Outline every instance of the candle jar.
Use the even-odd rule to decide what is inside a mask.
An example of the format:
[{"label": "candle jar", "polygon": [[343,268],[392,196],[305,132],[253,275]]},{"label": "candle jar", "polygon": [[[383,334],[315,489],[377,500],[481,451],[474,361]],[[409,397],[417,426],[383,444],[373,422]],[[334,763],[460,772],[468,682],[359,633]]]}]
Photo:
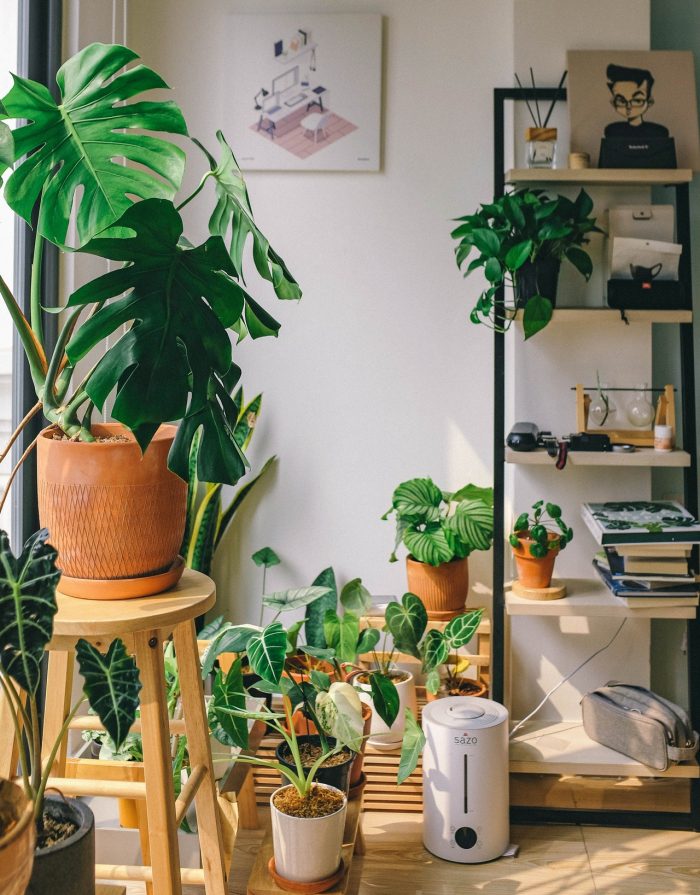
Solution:
[{"label": "candle jar", "polygon": [[674,450],[673,431],[673,427],[669,425],[665,425],[657,424],[654,429],[654,447],[655,451],[664,452],[670,452]]},{"label": "candle jar", "polygon": [[527,149],[527,167],[532,168],[553,168],[555,164],[556,152],[557,128],[527,128],[525,134]]}]

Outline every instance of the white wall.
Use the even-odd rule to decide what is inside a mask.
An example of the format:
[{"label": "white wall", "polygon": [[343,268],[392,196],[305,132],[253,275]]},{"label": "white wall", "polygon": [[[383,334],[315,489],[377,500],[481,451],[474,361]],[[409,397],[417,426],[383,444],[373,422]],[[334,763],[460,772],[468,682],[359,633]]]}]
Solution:
[{"label": "white wall", "polygon": [[[404,567],[387,563],[393,540],[392,525],[380,521],[395,485],[407,477],[431,474],[444,488],[491,480],[491,339],[488,331],[470,326],[466,320],[478,284],[464,284],[453,261],[450,218],[472,210],[492,192],[492,87],[512,80],[511,3],[507,0],[441,0],[427,4],[391,0],[365,0],[342,6],[342,11],[379,11],[385,16],[383,165],[380,174],[255,173],[247,176],[257,220],[289,264],[305,291],[300,305],[282,305],[264,288],[267,305],[283,323],[279,339],[244,343],[236,353],[248,389],[265,391],[264,413],[251,455],[257,462],[274,452],[280,456],[278,470],[241,516],[218,564],[219,580],[232,582],[227,601],[234,619],[253,618],[259,578],[248,557],[267,543],[282,555],[285,565],[271,572],[272,586],[307,583],[329,563],[343,580],[360,574],[374,593],[402,593],[405,587]],[[129,5],[129,41],[174,87],[191,129],[211,146],[215,128],[221,125],[235,146],[235,122],[221,120],[226,74],[216,61],[226,59],[227,13],[260,11],[260,3],[156,1]],[[209,207],[205,201],[191,220],[194,231],[203,234]],[[489,558],[483,554],[474,560],[475,577],[490,577]],[[269,2],[264,11],[295,11],[297,2]],[[305,11],[327,11],[327,2],[304,3]]]}]

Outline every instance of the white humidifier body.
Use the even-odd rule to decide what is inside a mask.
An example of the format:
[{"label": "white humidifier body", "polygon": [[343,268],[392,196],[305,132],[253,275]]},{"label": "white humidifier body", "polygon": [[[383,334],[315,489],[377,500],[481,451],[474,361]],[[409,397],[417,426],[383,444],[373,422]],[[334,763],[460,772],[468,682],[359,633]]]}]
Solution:
[{"label": "white humidifier body", "polygon": [[423,752],[423,838],[426,849],[438,857],[460,863],[481,863],[501,857],[509,845],[509,793],[508,712],[502,705],[487,699],[460,696],[442,698],[429,703],[423,708],[422,721],[426,742]]}]

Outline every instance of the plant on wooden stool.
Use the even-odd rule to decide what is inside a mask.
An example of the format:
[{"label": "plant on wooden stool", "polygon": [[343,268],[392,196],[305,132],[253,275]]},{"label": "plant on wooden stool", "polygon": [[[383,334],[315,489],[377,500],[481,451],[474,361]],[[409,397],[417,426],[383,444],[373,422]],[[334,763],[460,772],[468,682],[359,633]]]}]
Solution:
[{"label": "plant on wooden stool", "polygon": [[397,561],[396,550],[402,542],[409,552],[406,562],[408,590],[421,598],[430,616],[447,619],[458,614],[464,608],[469,582],[468,557],[474,550],[489,550],[493,539],[493,489],[470,484],[454,492],[443,492],[430,478],[415,478],[402,483],[394,490],[391,509],[381,518],[386,519],[394,513],[396,522],[396,539],[390,562]]},{"label": "plant on wooden stool", "polygon": [[[54,618],[57,611],[56,589],[61,572],[56,566],[57,552],[47,541],[48,533],[43,529],[28,539],[21,554],[17,557],[12,553],[7,534],[0,530],[0,688],[14,726],[23,789],[33,804],[39,849],[47,842],[60,840],[79,826],[80,815],[70,808],[63,813],[60,802],[52,800],[49,808],[45,795],[53,764],[73,717],[86,698],[118,750],[124,743],[135,720],[141,686],[137,666],[120,639],[114,640],[104,654],[82,638],[76,644],[76,658],[84,683],[84,691],[69,712],[54,743],[43,740],[38,703],[42,664],[46,648],[52,639]],[[49,694],[50,699],[59,699],[59,694]],[[37,860],[34,870],[35,875],[40,865]]]},{"label": "plant on wooden stool", "polygon": [[531,513],[523,512],[516,519],[509,539],[518,569],[519,580],[523,586],[531,588],[544,588],[550,585],[556,556],[573,539],[573,530],[565,523],[559,505],[539,500],[533,504]]}]

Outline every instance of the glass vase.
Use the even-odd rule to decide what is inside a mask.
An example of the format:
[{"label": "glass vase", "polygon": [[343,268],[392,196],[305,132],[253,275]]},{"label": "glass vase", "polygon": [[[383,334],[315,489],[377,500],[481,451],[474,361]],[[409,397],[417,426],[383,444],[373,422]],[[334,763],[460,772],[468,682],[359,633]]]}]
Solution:
[{"label": "glass vase", "polygon": [[631,425],[640,428],[649,428],[655,417],[655,410],[653,404],[647,399],[648,390],[647,382],[636,386],[636,390],[632,398],[626,406],[626,416]]}]

